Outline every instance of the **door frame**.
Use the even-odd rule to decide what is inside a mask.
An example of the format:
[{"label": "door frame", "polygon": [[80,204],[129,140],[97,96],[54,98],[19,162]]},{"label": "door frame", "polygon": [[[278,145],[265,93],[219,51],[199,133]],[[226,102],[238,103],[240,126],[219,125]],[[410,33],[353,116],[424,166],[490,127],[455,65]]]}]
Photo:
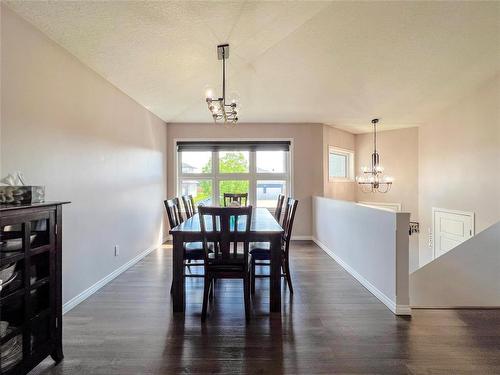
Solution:
[{"label": "door frame", "polygon": [[471,237],[475,236],[475,213],[471,211],[467,211],[447,209],[444,208],[432,207],[432,252],[433,260],[436,259],[436,244],[435,221],[435,216],[437,212],[441,212],[445,213],[454,214],[471,217]]}]

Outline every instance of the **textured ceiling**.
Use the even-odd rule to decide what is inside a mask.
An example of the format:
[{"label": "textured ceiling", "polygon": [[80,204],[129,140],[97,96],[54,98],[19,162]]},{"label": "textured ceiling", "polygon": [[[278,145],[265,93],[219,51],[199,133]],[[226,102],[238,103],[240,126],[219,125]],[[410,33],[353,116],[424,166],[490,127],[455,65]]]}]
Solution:
[{"label": "textured ceiling", "polygon": [[216,44],[230,42],[228,92],[236,91],[241,98],[242,107],[241,122],[298,122],[327,123],[356,132],[369,129],[369,120],[374,116],[381,116],[384,129],[414,126],[424,122],[435,111],[443,108],[500,70],[500,2],[228,2],[56,1],[7,1],[8,6],[134,99],[168,122],[211,122],[204,100],[205,87],[220,87],[220,64],[216,57]]}]

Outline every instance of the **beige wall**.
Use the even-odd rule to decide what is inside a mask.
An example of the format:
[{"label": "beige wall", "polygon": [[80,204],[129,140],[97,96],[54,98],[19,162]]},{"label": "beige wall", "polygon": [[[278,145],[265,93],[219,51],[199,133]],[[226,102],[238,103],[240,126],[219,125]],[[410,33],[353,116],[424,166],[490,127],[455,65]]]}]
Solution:
[{"label": "beige wall", "polygon": [[[387,193],[365,193],[356,185],[356,200],[360,201],[392,203],[401,203],[402,211],[410,213],[410,221],[419,221],[418,208],[418,128],[406,128],[404,129],[377,132],[377,146],[381,159],[381,163],[384,167],[387,175],[392,176],[395,180],[391,190]],[[370,166],[373,149],[373,137],[371,133],[356,135],[356,171],[359,175],[361,166]],[[418,268],[419,260],[419,240],[418,235],[411,235],[409,243],[410,259],[410,272]]]},{"label": "beige wall", "polygon": [[329,167],[328,166],[328,147],[332,146],[354,151],[355,151],[355,135],[351,133],[325,125],[323,128],[323,173],[324,195],[325,197],[344,200],[355,201],[356,187],[354,182],[330,182],[328,174]]},{"label": "beige wall", "polygon": [[[401,203],[403,211],[411,213],[411,221],[418,221],[418,128],[408,128],[404,129],[377,132],[377,148],[381,159],[381,163],[385,169],[385,174],[392,176],[395,180],[391,189],[388,193],[365,193],[358,187],[356,187],[356,200],[359,201]],[[356,166],[355,170],[358,175],[362,166],[371,166],[371,155],[373,151],[373,135],[370,133],[356,135]]]},{"label": "beige wall", "polygon": [[[162,200],[166,197],[166,126],[163,122],[81,63],[26,22],[2,5],[1,46],[2,57],[1,76],[1,169],[4,175],[10,171],[22,171],[28,183],[46,185],[47,200],[68,200],[73,202],[63,208],[64,227],[63,244],[63,286],[64,302],[68,301],[142,252],[159,244],[162,238],[163,218]],[[114,244],[120,245],[120,256],[114,257]]]},{"label": "beige wall", "polygon": [[432,224],[431,211],[433,207],[467,211],[473,211],[475,215],[475,230],[477,234],[500,219],[500,73],[448,108],[419,128],[419,213],[421,225],[420,246],[420,265],[424,264],[431,260],[432,250],[428,245],[428,237]]},{"label": "beige wall", "polygon": [[237,139],[244,139],[289,138],[293,139],[293,195],[299,202],[294,229],[294,236],[310,236],[312,232],[311,213],[312,196],[323,194],[322,155],[322,125],[316,124],[257,124],[239,123],[235,126],[227,126],[220,124],[192,124],[183,123],[179,124],[168,124],[168,146],[169,150],[168,165],[168,196],[176,195],[175,182],[176,167],[174,163],[175,148],[174,143],[175,139],[203,138],[212,139],[230,138]]}]

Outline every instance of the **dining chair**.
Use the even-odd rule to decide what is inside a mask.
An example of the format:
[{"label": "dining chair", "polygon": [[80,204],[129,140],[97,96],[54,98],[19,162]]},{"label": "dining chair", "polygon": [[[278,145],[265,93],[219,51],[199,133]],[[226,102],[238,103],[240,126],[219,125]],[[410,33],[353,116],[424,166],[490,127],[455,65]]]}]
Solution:
[{"label": "dining chair", "polygon": [[[185,242],[183,245],[183,252],[184,266],[188,268],[191,272],[191,266],[204,266],[204,252],[202,242]],[[178,198],[174,198],[163,201],[165,206],[169,223],[171,229],[181,224],[183,221],[182,215],[180,211],[180,203]],[[183,276],[188,277],[196,277],[201,278],[205,276],[202,274],[194,274],[190,273]],[[170,292],[171,294],[173,289],[173,280],[172,282]],[[208,246],[212,249],[213,249],[213,246]],[[191,262],[198,261],[195,263]]]},{"label": "dining chair", "polygon": [[175,198],[165,200],[164,203],[166,209],[167,215],[171,229],[179,225],[183,222],[183,218],[180,211],[180,206],[179,199],[175,197]]},{"label": "dining chair", "polygon": [[230,206],[232,202],[236,202],[241,206],[247,206],[248,198],[248,193],[224,193],[223,196],[223,203],[224,207],[228,207]]},{"label": "dining chair", "polygon": [[[293,294],[293,289],[289,264],[289,256],[290,242],[296,209],[299,201],[289,197],[286,203],[282,226],[284,231],[282,239],[281,250],[281,267],[283,271],[282,277],[285,277],[291,294]],[[255,293],[255,278],[270,277],[270,274],[255,274],[256,266],[270,266],[270,244],[265,242],[253,243],[250,250],[251,258],[251,293]]]},{"label": "dining chair", "polygon": [[[208,301],[212,299],[214,294],[214,280],[227,278],[234,279],[243,279],[244,293],[245,317],[248,322],[250,318],[250,274],[249,235],[252,213],[252,207],[207,207],[199,206],[200,224],[204,254],[205,274],[203,302],[201,320],[206,321]],[[231,251],[231,244],[237,248],[238,242],[242,244],[243,252]],[[209,242],[215,243],[215,252],[210,251]]]},{"label": "dining chair", "polygon": [[283,194],[279,194],[277,199],[277,203],[274,215],[276,220],[278,221],[278,223],[280,222],[282,210],[283,205],[285,197]]},{"label": "dining chair", "polygon": [[191,218],[196,212],[196,210],[193,197],[192,195],[183,195],[182,198],[183,203],[186,215],[186,218]]}]

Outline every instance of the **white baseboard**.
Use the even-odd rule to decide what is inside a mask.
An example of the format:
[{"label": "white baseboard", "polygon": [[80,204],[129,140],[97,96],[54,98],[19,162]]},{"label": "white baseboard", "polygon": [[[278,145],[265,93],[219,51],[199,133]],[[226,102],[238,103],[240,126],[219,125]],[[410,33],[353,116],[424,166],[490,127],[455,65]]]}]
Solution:
[{"label": "white baseboard", "polygon": [[499,310],[500,306],[483,306],[475,305],[477,306],[471,305],[443,306],[441,305],[420,305],[416,306],[411,306],[412,309],[441,309],[445,310],[452,309],[458,309],[469,310],[482,309],[489,310],[487,309],[495,310]]},{"label": "white baseboard", "polygon": [[411,316],[412,314],[412,310],[411,306],[407,305],[395,305],[395,312],[393,311],[395,315],[402,316]]},{"label": "white baseboard", "polygon": [[312,240],[333,259],[358,281],[369,291],[385,305],[396,315],[404,315],[406,316],[411,315],[411,310],[410,306],[406,305],[398,305],[392,300],[357,272],[350,266],[346,263],[338,256],[324,244],[316,238],[312,236]]},{"label": "white baseboard", "polygon": [[70,300],[63,305],[63,314],[65,314],[96,292],[101,288],[134,265],[150,253],[155,250],[160,246],[154,246],[139,254],[135,257],[115,270],[111,273],[94,284]]},{"label": "white baseboard", "polygon": [[293,236],[292,234],[291,238],[292,242],[294,240],[298,240],[302,241],[305,240],[309,240],[309,241],[313,240],[312,236],[308,235],[303,235]]}]

